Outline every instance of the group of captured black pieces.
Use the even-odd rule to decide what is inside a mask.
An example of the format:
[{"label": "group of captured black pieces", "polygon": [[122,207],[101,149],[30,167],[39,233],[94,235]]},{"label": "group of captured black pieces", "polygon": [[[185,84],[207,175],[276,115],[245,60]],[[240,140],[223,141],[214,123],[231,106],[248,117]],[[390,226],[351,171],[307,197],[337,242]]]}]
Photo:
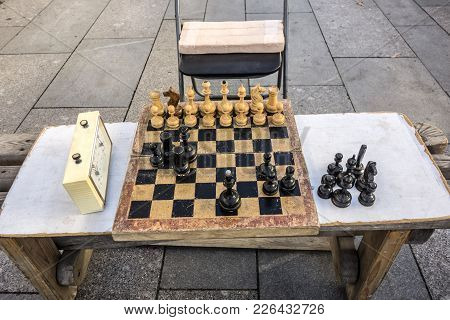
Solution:
[{"label": "group of captured black pieces", "polygon": [[[197,152],[196,148],[188,143],[190,135],[188,127],[184,125],[179,128],[180,140],[180,146],[174,146],[172,133],[168,131],[161,132],[160,137],[162,144],[162,150],[156,143],[150,146],[151,153],[150,162],[153,167],[160,168],[173,168],[177,176],[184,176],[190,174],[190,169],[189,164],[195,161],[197,157]],[[275,166],[270,163],[272,157],[270,153],[265,153],[263,157],[264,161],[257,169],[258,178],[266,180],[263,184],[263,193],[269,196],[273,196],[278,192],[279,188],[288,193],[296,188],[296,181],[294,177],[295,170],[293,166],[288,166],[284,177],[278,182],[276,170]],[[236,180],[231,171],[227,170],[225,173],[225,178],[223,183],[226,188],[220,195],[219,200],[220,206],[226,211],[235,211],[241,206],[241,199],[239,193],[233,189]]]},{"label": "group of captured black pieces", "polygon": [[[376,162],[369,161],[364,169],[362,161],[367,149],[367,145],[362,145],[356,159],[355,155],[348,159],[346,165],[347,170],[343,172],[343,168],[341,164],[343,157],[342,153],[337,153],[334,158],[335,162],[328,165],[327,170],[327,174],[323,175],[321,179],[321,184],[317,192],[320,198],[325,199],[330,199],[335,206],[342,208],[348,207],[351,203],[352,197],[349,191],[355,184],[360,194],[357,200],[363,205],[369,207],[373,205],[375,201],[375,197],[374,193],[377,189],[377,185],[374,181],[375,174],[377,176]],[[336,185],[341,188],[333,190]]]}]

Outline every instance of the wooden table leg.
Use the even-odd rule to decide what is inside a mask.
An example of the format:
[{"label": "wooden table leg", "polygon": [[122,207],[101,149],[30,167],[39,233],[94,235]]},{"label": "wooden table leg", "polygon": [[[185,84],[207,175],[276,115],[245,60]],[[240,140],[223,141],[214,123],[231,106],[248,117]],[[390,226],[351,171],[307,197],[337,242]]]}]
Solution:
[{"label": "wooden table leg", "polygon": [[51,238],[0,238],[0,245],[12,260],[30,281],[42,296],[47,299],[73,299],[76,295],[76,287],[72,286],[68,287],[60,286],[57,281],[56,274],[57,265],[60,258],[60,253]]},{"label": "wooden table leg", "polygon": [[395,259],[403,244],[407,242],[410,232],[408,229],[401,231],[369,231],[364,233],[362,241],[358,249],[359,263],[359,274],[358,279],[355,284],[351,284],[347,285],[347,294],[349,299],[369,299],[373,294],[381,283],[384,277]]}]

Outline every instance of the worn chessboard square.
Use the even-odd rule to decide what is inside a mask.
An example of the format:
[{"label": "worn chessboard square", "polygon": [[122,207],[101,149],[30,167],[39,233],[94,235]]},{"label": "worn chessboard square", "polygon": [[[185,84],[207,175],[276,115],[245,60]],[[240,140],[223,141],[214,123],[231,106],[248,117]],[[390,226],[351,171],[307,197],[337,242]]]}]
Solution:
[{"label": "worn chessboard square", "polygon": [[171,184],[175,184],[176,182],[176,175],[173,174],[173,169],[158,169],[156,175],[156,177],[155,184],[159,185],[166,184],[170,185]]},{"label": "worn chessboard square", "polygon": [[274,156],[273,156],[275,163],[275,165],[279,166],[280,165],[294,165],[294,161],[293,154],[289,152],[274,152]]},{"label": "worn chessboard square", "polygon": [[216,157],[216,167],[218,168],[222,168],[235,167],[236,165],[235,157],[234,154],[230,153],[223,153],[221,154],[217,154]]},{"label": "worn chessboard square", "polygon": [[147,184],[154,184],[156,179],[157,171],[158,170],[139,170],[137,176],[136,181],[136,185]]},{"label": "worn chessboard square", "polygon": [[235,152],[238,153],[249,153],[253,152],[253,145],[251,140],[235,140],[234,142],[235,148]]},{"label": "worn chessboard square", "polygon": [[223,183],[216,183],[216,198],[217,200],[220,196],[222,192],[226,190],[226,188]]},{"label": "worn chessboard square", "polygon": [[198,133],[198,141],[216,141],[216,129],[199,129],[197,135]]},{"label": "worn chessboard square", "polygon": [[216,168],[217,158],[215,154],[199,154],[197,157],[197,168]]},{"label": "worn chessboard square", "polygon": [[258,198],[241,198],[241,206],[238,211],[239,218],[240,217],[256,217],[260,215],[259,210],[259,203]]},{"label": "worn chessboard square", "polygon": [[196,176],[196,183],[215,183],[216,181],[216,168],[214,167],[212,168],[197,168],[196,171],[197,171]]},{"label": "worn chessboard square", "polygon": [[253,127],[252,130],[252,138],[255,139],[270,139],[270,135],[269,128],[267,127]]},{"label": "worn chessboard square", "polygon": [[153,196],[153,200],[169,200],[174,199],[175,185],[176,184],[156,184],[155,187]]},{"label": "worn chessboard square", "polygon": [[215,199],[216,197],[216,184],[214,183],[196,183],[195,186],[195,198],[198,199]]},{"label": "worn chessboard square", "polygon": [[238,210],[230,211],[225,211],[220,205],[219,200],[216,200],[216,215],[217,217],[228,216],[237,216],[238,214]]},{"label": "worn chessboard square", "polygon": [[131,219],[139,219],[148,218],[150,214],[152,203],[151,201],[132,201],[130,207],[128,218]]},{"label": "worn chessboard square", "polygon": [[258,186],[256,181],[239,181],[236,183],[237,189],[237,191],[241,197],[242,198],[251,198],[258,197]]},{"label": "worn chessboard square", "polygon": [[196,198],[195,197],[195,183],[185,183],[181,184],[175,184],[174,197],[174,199],[183,199],[187,200]]},{"label": "worn chessboard square", "polygon": [[172,212],[172,217],[175,218],[189,217],[193,217],[194,211],[194,200],[174,200]]},{"label": "worn chessboard square", "polygon": [[254,152],[271,152],[272,150],[272,144],[270,139],[255,139],[251,142],[253,143],[253,148]]},{"label": "worn chessboard square", "polygon": [[250,128],[234,128],[234,140],[252,140],[252,129]]},{"label": "worn chessboard square", "polygon": [[230,170],[233,176],[236,177],[236,168],[234,167],[229,167],[227,168],[216,168],[216,182],[221,183],[224,181],[225,177],[225,172],[228,170]]},{"label": "worn chessboard square", "polygon": [[256,174],[255,167],[237,167],[236,170],[236,180],[239,181],[255,181],[256,179]]},{"label": "worn chessboard square", "polygon": [[234,141],[232,140],[228,140],[230,141],[217,141],[216,144],[216,152],[219,153],[233,153],[235,148],[234,147]]},{"label": "worn chessboard square", "polygon": [[150,219],[169,219],[172,217],[173,205],[174,201],[172,200],[153,200],[150,212]]},{"label": "worn chessboard square", "polygon": [[189,184],[194,183],[196,182],[197,170],[198,169],[192,168],[191,168],[189,173],[187,175],[183,176],[176,176],[176,184]]},{"label": "worn chessboard square", "polygon": [[151,185],[144,184],[146,185],[134,185],[133,188],[132,196],[132,200],[136,201],[145,200],[149,200],[153,198],[154,186],[154,185],[149,184]]},{"label": "worn chessboard square", "polygon": [[255,156],[254,154],[246,153],[238,153],[236,154],[235,155],[235,159],[236,167],[254,167],[255,165]]},{"label": "worn chessboard square", "polygon": [[234,136],[234,133],[233,128],[224,128],[220,129],[217,129],[216,132],[216,140],[219,141],[224,141],[233,140]]},{"label": "worn chessboard square", "polygon": [[282,214],[282,210],[281,201],[279,197],[264,197],[258,199],[259,201],[260,213],[262,215],[280,215]]},{"label": "worn chessboard square", "polygon": [[197,218],[213,218],[215,217],[215,213],[216,199],[195,199],[194,202],[194,217]]},{"label": "worn chessboard square", "polygon": [[291,144],[289,139],[272,139],[272,148],[273,152],[286,152],[291,151]]},{"label": "worn chessboard square", "polygon": [[162,131],[147,131],[145,134],[144,141],[148,143],[150,143],[161,142],[160,137],[160,135]]},{"label": "worn chessboard square", "polygon": [[197,153],[200,154],[214,154],[216,151],[216,141],[199,141],[197,144]]},{"label": "worn chessboard square", "polygon": [[279,139],[288,138],[289,136],[288,131],[286,127],[271,127],[269,128],[270,134],[270,138],[273,139]]}]

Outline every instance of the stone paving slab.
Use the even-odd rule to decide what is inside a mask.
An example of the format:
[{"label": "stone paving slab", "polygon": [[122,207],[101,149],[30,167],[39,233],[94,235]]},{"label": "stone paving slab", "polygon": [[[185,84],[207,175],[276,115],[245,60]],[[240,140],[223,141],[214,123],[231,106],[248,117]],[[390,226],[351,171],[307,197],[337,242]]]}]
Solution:
[{"label": "stone paving slab", "polygon": [[435,25],[434,21],[429,17],[427,13],[412,0],[398,0],[394,1],[390,0],[374,0],[377,5],[391,22],[394,26],[402,26],[425,25]]},{"label": "stone paving slab", "polygon": [[11,9],[7,3],[3,4],[0,4],[0,25],[1,27],[6,26],[25,26],[28,24],[28,20],[24,17],[20,15],[17,11]]},{"label": "stone paving slab", "polygon": [[426,6],[448,6],[449,4],[448,0],[415,0],[419,5],[423,7]]},{"label": "stone paving slab", "polygon": [[346,90],[344,86],[290,86],[288,89],[288,96],[291,101],[294,113],[297,114],[314,114],[337,113],[347,113],[354,112],[354,110]]},{"label": "stone paving slab", "polygon": [[258,255],[259,265],[259,273],[260,299],[280,299],[285,300],[318,299],[322,300],[333,299],[343,299],[346,297],[344,287],[338,284],[334,271],[330,252],[318,252],[310,251],[306,252],[294,251],[270,250],[261,250]]},{"label": "stone paving slab", "polygon": [[[246,0],[246,13],[283,13],[283,0]],[[289,12],[312,12],[311,8],[309,4],[308,0],[289,0],[288,3]]]},{"label": "stone paving slab", "polygon": [[450,300],[450,279],[449,275],[450,269],[450,230],[436,230],[432,236],[426,243],[419,245],[411,245],[412,249],[429,289],[433,299],[439,299]]},{"label": "stone paving slab", "polygon": [[[182,20],[190,20],[203,21],[205,16],[207,0],[180,0],[180,15]],[[175,19],[174,6],[174,0],[171,0],[165,15],[164,19]]]},{"label": "stone paving slab", "polygon": [[10,259],[4,251],[0,248],[0,292],[5,293],[17,293],[36,292],[33,286],[29,281]]},{"label": "stone paving slab", "polygon": [[95,250],[91,259],[88,269],[87,275],[85,280],[78,290],[77,299],[155,299],[157,291],[158,282],[163,255],[163,248],[157,247],[138,247],[136,248],[130,248]]},{"label": "stone paving slab", "polygon": [[55,76],[64,63],[68,59],[68,54],[48,54],[44,55],[0,55],[0,68],[1,72],[0,81],[0,133],[13,133]]},{"label": "stone paving slab", "polygon": [[161,289],[228,289],[232,290],[241,289],[257,289],[256,258],[256,252],[253,250],[247,250],[208,248],[187,248],[167,247],[163,267],[160,285]]},{"label": "stone paving slab", "polygon": [[149,99],[148,95],[151,90],[167,90],[171,85],[178,89],[178,82],[177,59],[175,35],[175,22],[172,20],[164,20],[155,42],[133,98],[127,117],[126,121],[137,121],[139,118],[140,110],[149,103]]},{"label": "stone paving slab", "polygon": [[169,0],[138,1],[132,0],[111,0],[105,9],[94,24],[85,38],[156,38],[157,33],[166,10]]},{"label": "stone paving slab", "polygon": [[5,47],[3,51],[9,53],[37,53],[60,52],[69,52],[74,50],[106,5],[109,0],[100,0],[96,1],[86,0],[55,0],[45,9],[14,39]]},{"label": "stone paving slab", "polygon": [[450,6],[445,6],[443,7],[422,7],[447,33],[450,33]]},{"label": "stone paving slab", "polygon": [[22,30],[22,27],[0,27],[0,50],[15,36]]},{"label": "stone paving slab", "polygon": [[358,2],[351,0],[311,0],[310,2],[326,40],[329,48],[333,57],[391,57],[395,56],[408,57],[414,56],[413,52],[411,51],[395,29],[378,8],[372,0],[364,0],[363,5],[358,5]]},{"label": "stone paving slab", "polygon": [[426,285],[422,277],[409,245],[404,245],[400,251],[389,271],[386,275],[381,284],[371,299],[378,300],[425,300],[430,299]]},{"label": "stone paving slab", "polygon": [[0,296],[0,300],[43,300],[43,298],[38,294],[37,293],[33,294],[33,293],[28,294],[22,293],[24,294],[19,294],[15,293],[7,294],[1,293]]},{"label": "stone paving slab", "polygon": [[33,19],[37,15],[50,4],[54,0],[31,0],[33,1],[27,0],[6,0],[4,3],[5,5],[19,14],[29,20]]},{"label": "stone paving slab", "polygon": [[116,107],[128,107],[140,77],[153,43],[153,39],[85,39],[81,44],[52,83],[38,102],[35,108],[59,108],[72,107],[79,108],[96,106],[97,108]]},{"label": "stone paving slab", "polygon": [[126,116],[127,108],[100,108],[94,107],[92,108],[61,108],[39,109],[32,109],[25,119],[19,127],[16,132],[39,133],[44,127],[75,124],[79,113],[99,110],[103,120],[108,123],[113,122],[122,122]]},{"label": "stone paving slab", "polygon": [[418,59],[408,58],[385,59],[381,58],[363,59],[352,58],[348,59],[335,59],[337,65],[354,106],[357,112],[369,112],[390,111],[404,113],[414,121],[429,122],[433,123],[442,129],[449,137],[450,129],[449,112],[450,102],[449,98]]},{"label": "stone paving slab", "polygon": [[445,31],[438,26],[415,26],[411,28],[406,28],[404,27],[399,30],[404,38],[415,52],[425,66],[446,92],[450,94],[450,37]]},{"label": "stone paving slab", "polygon": [[160,290],[158,294],[158,299],[161,300],[254,300],[258,298],[257,290]]},{"label": "stone paving slab", "polygon": [[209,0],[207,4],[205,19],[205,21],[241,21],[245,20],[245,5],[244,1],[240,0],[229,0],[225,1],[221,0]]}]

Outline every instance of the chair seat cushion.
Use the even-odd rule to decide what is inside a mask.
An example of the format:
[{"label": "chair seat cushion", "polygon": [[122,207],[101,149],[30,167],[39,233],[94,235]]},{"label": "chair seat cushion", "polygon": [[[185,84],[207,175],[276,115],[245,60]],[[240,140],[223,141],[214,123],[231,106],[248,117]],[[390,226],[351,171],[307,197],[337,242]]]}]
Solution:
[{"label": "chair seat cushion", "polygon": [[235,53],[233,54],[223,54],[181,55],[180,64],[179,68],[182,73],[189,76],[203,77],[237,77],[245,75],[260,76],[268,75],[277,71],[281,67],[282,59],[280,53],[259,53],[255,54],[241,53]]},{"label": "chair seat cushion", "polygon": [[180,36],[179,45],[179,50],[181,54],[217,54],[240,53],[281,53],[284,49],[285,41],[283,29],[283,22],[280,20],[261,20],[263,21],[199,22],[185,22]]}]

